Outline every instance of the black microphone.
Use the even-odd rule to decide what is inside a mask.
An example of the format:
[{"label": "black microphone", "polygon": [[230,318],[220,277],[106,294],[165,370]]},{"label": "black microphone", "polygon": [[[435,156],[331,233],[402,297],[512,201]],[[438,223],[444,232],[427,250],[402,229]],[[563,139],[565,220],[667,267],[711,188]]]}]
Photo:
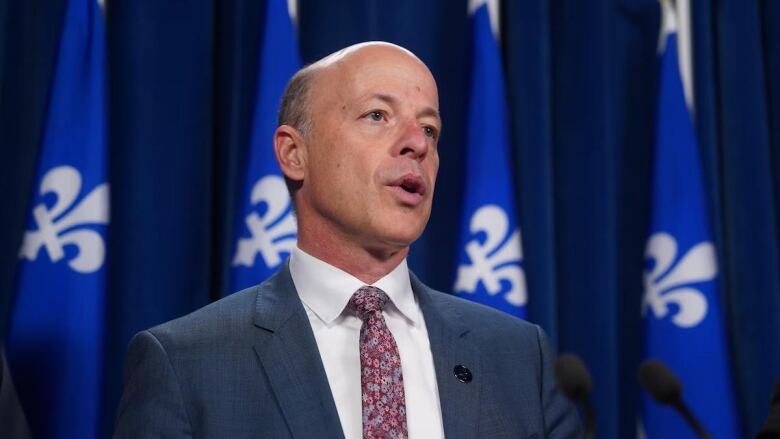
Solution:
[{"label": "black microphone", "polygon": [[560,355],[555,365],[555,374],[560,389],[566,397],[575,402],[581,403],[585,419],[585,438],[594,438],[596,428],[595,413],[588,397],[592,389],[592,382],[591,377],[586,367],[582,361],[577,355],[566,353]]},{"label": "black microphone", "polygon": [[756,439],[776,439],[780,438],[780,380],[775,382],[770,404],[770,411],[766,419],[762,429],[757,435]]},{"label": "black microphone", "polygon": [[638,375],[640,382],[645,389],[658,402],[665,405],[670,405],[679,412],[688,424],[695,432],[698,437],[704,439],[711,439],[710,435],[696,418],[684,402],[682,398],[682,385],[677,376],[661,361],[655,359],[651,359],[646,361],[640,366]]}]

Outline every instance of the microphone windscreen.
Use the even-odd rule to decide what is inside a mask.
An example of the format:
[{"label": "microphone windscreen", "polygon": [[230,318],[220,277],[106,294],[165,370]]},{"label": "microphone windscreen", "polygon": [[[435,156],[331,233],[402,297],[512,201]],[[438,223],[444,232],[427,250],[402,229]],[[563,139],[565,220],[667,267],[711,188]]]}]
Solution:
[{"label": "microphone windscreen", "polygon": [[651,359],[644,362],[639,369],[639,380],[642,385],[651,395],[654,399],[663,404],[669,404],[681,400],[682,389],[682,385],[677,377],[662,361]]},{"label": "microphone windscreen", "polygon": [[566,353],[559,356],[555,366],[555,372],[557,381],[562,392],[570,399],[577,401],[583,400],[592,390],[592,384],[591,377],[586,367],[580,358],[573,354]]}]

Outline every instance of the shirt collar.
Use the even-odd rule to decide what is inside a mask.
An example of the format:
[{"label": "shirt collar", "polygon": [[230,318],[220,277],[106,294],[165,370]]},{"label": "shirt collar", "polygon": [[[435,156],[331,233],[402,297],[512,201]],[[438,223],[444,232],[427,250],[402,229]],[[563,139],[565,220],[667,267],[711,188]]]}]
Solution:
[{"label": "shirt collar", "polygon": [[[291,253],[289,267],[293,282],[301,300],[321,320],[328,326],[341,315],[355,291],[366,284],[355,277],[305,252],[296,246]],[[412,291],[407,263],[405,258],[396,268],[372,285],[384,291],[395,308],[415,326],[419,323],[419,309]]]}]

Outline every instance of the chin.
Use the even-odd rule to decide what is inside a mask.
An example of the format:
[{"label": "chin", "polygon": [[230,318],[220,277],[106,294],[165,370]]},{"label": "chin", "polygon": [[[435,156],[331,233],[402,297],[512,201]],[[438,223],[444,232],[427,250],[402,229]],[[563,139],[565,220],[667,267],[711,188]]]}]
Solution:
[{"label": "chin", "polygon": [[423,231],[423,227],[409,227],[397,228],[398,224],[394,224],[393,227],[385,228],[384,233],[380,233],[379,236],[384,236],[384,241],[390,243],[395,247],[407,247],[410,245],[420,237]]},{"label": "chin", "polygon": [[371,227],[374,236],[386,243],[391,243],[396,247],[402,247],[407,246],[418,239],[422,234],[427,223],[429,210],[424,209],[421,205],[414,209],[401,208],[387,209],[383,210],[381,214],[374,216]]}]

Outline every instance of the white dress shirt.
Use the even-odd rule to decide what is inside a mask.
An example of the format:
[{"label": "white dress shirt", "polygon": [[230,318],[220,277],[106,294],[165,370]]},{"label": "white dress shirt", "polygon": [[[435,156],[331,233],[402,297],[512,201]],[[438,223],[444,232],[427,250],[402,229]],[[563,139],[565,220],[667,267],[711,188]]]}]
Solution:
[{"label": "white dress shirt", "polygon": [[[349,274],[308,254],[296,247],[290,257],[289,268],[294,284],[303,303],[312,328],[346,439],[362,439],[361,370],[359,352],[359,336],[362,322],[347,305],[353,293],[366,284]],[[395,269],[372,285],[384,291],[390,299],[383,310],[383,315],[398,347],[402,368],[409,439],[428,439],[444,438],[443,426],[434,365],[423,315],[411,287],[407,263],[404,259]]]}]

